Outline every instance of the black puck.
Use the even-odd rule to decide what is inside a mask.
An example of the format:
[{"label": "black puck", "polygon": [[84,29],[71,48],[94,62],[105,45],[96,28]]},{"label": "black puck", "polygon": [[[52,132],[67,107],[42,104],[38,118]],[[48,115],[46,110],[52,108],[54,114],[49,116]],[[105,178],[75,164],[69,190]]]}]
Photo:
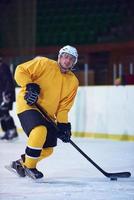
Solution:
[{"label": "black puck", "polygon": [[116,176],[115,178],[110,178],[111,181],[117,181],[117,180]]}]

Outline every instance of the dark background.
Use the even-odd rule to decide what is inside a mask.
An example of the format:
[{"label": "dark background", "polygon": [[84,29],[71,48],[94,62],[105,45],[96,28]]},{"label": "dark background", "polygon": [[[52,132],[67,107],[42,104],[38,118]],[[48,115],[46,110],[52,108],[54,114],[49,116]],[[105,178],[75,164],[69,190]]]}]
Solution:
[{"label": "dark background", "polygon": [[0,0],[0,53],[5,58],[6,62],[13,66],[13,72],[18,64],[28,60],[38,55],[45,56],[53,59],[57,59],[58,52],[61,47],[68,44],[77,47],[79,54],[79,61],[74,72],[80,81],[80,85],[113,85],[116,78],[121,77],[127,77],[125,84],[134,84],[133,78],[134,70],[134,1],[126,0],[70,0],[72,1],[64,0],[29,0],[25,1],[23,0]]}]

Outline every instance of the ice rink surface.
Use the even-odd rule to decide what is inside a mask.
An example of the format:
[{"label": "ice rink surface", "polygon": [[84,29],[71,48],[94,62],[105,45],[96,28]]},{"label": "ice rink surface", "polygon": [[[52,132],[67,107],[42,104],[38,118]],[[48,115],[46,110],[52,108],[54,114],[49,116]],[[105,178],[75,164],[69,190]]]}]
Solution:
[{"label": "ice rink surface", "polygon": [[13,142],[0,141],[0,200],[69,200],[134,200],[134,142],[124,142],[105,140],[92,139],[80,138],[71,138],[81,149],[103,169],[108,172],[130,171],[132,175],[131,178],[127,178],[119,179],[116,181],[111,181],[107,178],[100,172],[88,161],[70,144],[66,144],[59,141],[57,146],[53,155],[45,160],[41,161],[38,165],[38,169],[40,169],[45,175],[43,183],[37,183],[29,178],[21,178],[12,173],[7,170],[4,166],[8,164],[13,160],[18,159],[19,155],[23,153],[25,147],[26,139],[24,135],[21,133],[19,139]]}]

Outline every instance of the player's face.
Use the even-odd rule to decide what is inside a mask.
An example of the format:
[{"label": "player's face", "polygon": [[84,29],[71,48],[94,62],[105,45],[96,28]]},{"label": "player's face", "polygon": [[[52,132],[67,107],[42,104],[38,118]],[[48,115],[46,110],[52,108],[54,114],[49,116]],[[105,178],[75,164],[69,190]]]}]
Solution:
[{"label": "player's face", "polygon": [[61,72],[64,73],[65,73],[71,69],[74,65],[75,61],[75,57],[67,53],[63,53],[60,57],[58,61],[58,62],[60,66]]}]

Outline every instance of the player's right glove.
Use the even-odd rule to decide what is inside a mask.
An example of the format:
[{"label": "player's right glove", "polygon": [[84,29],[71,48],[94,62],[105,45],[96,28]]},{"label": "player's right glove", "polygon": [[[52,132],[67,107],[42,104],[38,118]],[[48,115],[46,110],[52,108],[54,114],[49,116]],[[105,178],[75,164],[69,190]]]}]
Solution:
[{"label": "player's right glove", "polygon": [[24,97],[25,101],[26,99],[27,104],[31,106],[32,105],[36,103],[38,99],[38,97],[40,93],[40,88],[38,84],[32,83],[30,83],[26,85],[26,93]]},{"label": "player's right glove", "polygon": [[57,128],[58,126],[59,130],[57,133],[57,137],[62,140],[62,141],[66,143],[69,142],[70,142],[71,134],[71,123],[57,123]]}]

